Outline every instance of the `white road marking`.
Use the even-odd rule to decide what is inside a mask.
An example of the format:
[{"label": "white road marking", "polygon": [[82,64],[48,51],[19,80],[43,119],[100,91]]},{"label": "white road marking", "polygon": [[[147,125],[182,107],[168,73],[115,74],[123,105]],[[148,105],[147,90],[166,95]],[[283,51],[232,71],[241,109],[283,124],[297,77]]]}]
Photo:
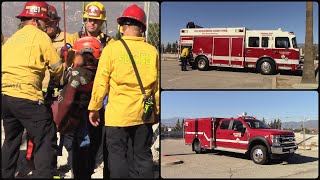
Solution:
[{"label": "white road marking", "polygon": [[184,76],[176,78],[169,80],[168,79],[169,82],[183,78]]}]

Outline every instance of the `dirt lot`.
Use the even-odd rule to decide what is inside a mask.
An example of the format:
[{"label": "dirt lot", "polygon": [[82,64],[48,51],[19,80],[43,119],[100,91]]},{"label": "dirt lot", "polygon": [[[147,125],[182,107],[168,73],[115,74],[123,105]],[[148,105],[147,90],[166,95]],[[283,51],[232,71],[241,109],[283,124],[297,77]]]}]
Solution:
[{"label": "dirt lot", "polygon": [[[73,176],[71,176],[71,171],[68,167],[67,162],[68,153],[64,147],[63,150],[62,156],[58,156],[57,172],[65,179],[69,179]],[[26,142],[26,134],[25,132],[22,138],[23,141],[20,147],[20,152],[18,161],[17,166],[17,170],[21,170],[21,162],[24,160],[26,152],[27,145]],[[94,174],[92,174],[91,178],[103,178],[103,170],[104,164],[102,161],[102,164],[94,170]],[[155,156],[154,157],[154,177],[157,178],[159,177],[159,165],[158,158],[159,160],[159,155]],[[1,141],[1,147],[2,147],[5,137],[4,129],[3,128],[3,123],[1,119],[1,134],[2,132]],[[153,146],[153,148],[159,149],[159,141],[156,145],[157,141]],[[25,178],[29,178],[32,177],[32,173],[28,173],[30,174]],[[57,133],[57,137],[60,138],[59,133]],[[155,153],[155,152],[152,148],[152,152]]]},{"label": "dirt lot", "polygon": [[290,158],[287,162],[283,161],[274,161],[267,165],[259,165],[255,164],[250,160],[245,157],[245,155],[236,153],[217,151],[209,152],[205,154],[196,154],[191,150],[191,146],[185,145],[183,139],[179,140],[161,140],[161,155],[165,157],[175,158],[183,161],[182,164],[169,165],[165,164],[161,164],[161,177],[164,178],[314,178],[318,177],[318,150],[298,150],[294,156]]},{"label": "dirt lot", "polygon": [[188,66],[188,71],[181,71],[180,62],[171,58],[167,58],[166,60],[162,59],[161,64],[161,87],[164,89],[288,89],[295,88],[294,85],[300,83],[301,79],[301,73],[295,73],[288,71],[282,71],[276,75],[263,75],[253,70],[249,70],[233,68],[212,68],[208,71],[192,70],[190,66]]}]

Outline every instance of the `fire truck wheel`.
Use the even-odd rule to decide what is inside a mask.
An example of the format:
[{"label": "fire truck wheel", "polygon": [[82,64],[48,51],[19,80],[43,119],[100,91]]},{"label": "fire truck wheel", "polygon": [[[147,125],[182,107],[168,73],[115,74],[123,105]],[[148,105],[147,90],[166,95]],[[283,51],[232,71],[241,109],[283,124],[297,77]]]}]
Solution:
[{"label": "fire truck wheel", "polygon": [[270,75],[275,73],[276,69],[275,63],[270,59],[265,59],[267,58],[260,60],[257,67],[258,67],[259,72],[264,75]]},{"label": "fire truck wheel", "polygon": [[206,71],[207,70],[209,66],[209,62],[208,61],[205,57],[201,57],[196,61],[196,65],[198,69],[198,70],[202,71]]},{"label": "fire truck wheel", "polygon": [[199,141],[195,141],[193,144],[193,148],[196,153],[196,154],[200,154],[202,150],[201,149],[201,145]]},{"label": "fire truck wheel", "polygon": [[259,164],[266,164],[268,161],[268,153],[266,147],[262,145],[258,145],[254,146],[251,150],[250,155],[251,153],[251,159],[252,159],[254,163]]}]

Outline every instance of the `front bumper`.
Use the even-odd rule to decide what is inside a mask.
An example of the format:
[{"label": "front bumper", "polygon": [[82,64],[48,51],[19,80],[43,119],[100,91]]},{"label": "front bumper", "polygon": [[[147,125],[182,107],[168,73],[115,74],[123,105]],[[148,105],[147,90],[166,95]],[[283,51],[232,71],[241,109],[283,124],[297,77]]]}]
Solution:
[{"label": "front bumper", "polygon": [[279,146],[271,146],[271,153],[274,154],[283,154],[294,153],[298,148],[298,146],[296,145],[294,146],[285,147]]}]

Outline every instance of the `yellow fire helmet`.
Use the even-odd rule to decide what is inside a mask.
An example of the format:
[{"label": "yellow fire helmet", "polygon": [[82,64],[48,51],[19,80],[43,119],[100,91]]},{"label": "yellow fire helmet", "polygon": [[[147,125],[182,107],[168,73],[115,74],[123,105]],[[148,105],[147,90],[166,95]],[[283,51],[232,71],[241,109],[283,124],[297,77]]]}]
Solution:
[{"label": "yellow fire helmet", "polygon": [[107,20],[106,16],[106,12],[104,7],[102,3],[98,2],[91,2],[86,5],[85,11],[83,15],[83,18],[87,18],[103,20],[105,21]]}]

